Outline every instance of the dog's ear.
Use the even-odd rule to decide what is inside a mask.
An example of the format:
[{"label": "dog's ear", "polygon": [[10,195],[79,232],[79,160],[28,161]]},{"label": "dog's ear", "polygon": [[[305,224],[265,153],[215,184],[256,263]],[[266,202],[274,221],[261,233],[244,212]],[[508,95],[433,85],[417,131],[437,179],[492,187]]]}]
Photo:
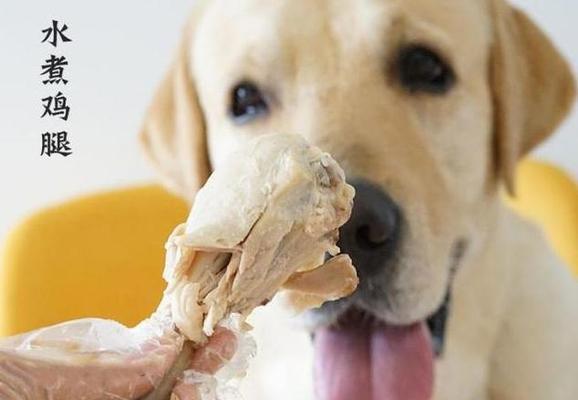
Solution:
[{"label": "dog's ear", "polygon": [[515,167],[519,159],[548,137],[556,128],[569,111],[575,96],[575,82],[570,68],[561,55],[544,33],[522,12],[509,5],[503,0],[493,0],[492,4],[494,17],[495,34],[491,58],[491,84],[493,93],[496,169],[499,179],[504,181],[509,192],[513,195]]},{"label": "dog's ear", "polygon": [[140,134],[140,142],[146,154],[160,174],[164,184],[172,191],[191,202],[196,192],[204,183],[210,172],[205,133],[205,124],[203,114],[197,96],[190,66],[192,42],[201,7],[197,4],[197,9],[186,27],[175,59],[154,97],[146,116],[144,125]]}]

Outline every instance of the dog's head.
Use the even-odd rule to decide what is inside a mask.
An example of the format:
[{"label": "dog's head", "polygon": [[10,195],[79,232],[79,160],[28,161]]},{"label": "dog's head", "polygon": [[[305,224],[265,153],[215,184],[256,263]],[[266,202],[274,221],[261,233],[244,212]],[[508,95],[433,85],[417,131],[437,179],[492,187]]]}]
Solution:
[{"label": "dog's head", "polygon": [[240,142],[261,134],[297,133],[332,153],[345,169],[350,181],[356,184],[358,191],[352,220],[342,232],[341,246],[352,255],[361,277],[360,289],[349,299],[327,305],[311,317],[315,324],[330,324],[353,305],[390,324],[407,325],[426,319],[439,307],[445,297],[452,271],[467,242],[480,244],[501,183],[513,192],[515,163],[551,133],[569,110],[574,96],[574,83],[570,70],[550,41],[524,14],[500,0],[407,0],[364,0],[351,2],[296,0],[275,1],[255,0],[200,0],[187,28],[178,55],[151,108],[142,134],[143,145],[169,187],[191,201],[213,166],[217,167]]}]

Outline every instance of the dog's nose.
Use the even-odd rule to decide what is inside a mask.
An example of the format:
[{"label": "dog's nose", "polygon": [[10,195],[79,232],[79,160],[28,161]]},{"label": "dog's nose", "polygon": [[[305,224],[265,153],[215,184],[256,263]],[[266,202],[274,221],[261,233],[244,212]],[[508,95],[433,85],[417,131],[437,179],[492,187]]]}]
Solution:
[{"label": "dog's nose", "polygon": [[340,234],[339,246],[343,252],[350,255],[361,276],[370,275],[379,271],[381,266],[393,255],[399,234],[400,222],[400,212],[398,207],[392,199],[378,186],[363,180],[355,180],[351,182],[356,191],[351,218],[341,229]]}]

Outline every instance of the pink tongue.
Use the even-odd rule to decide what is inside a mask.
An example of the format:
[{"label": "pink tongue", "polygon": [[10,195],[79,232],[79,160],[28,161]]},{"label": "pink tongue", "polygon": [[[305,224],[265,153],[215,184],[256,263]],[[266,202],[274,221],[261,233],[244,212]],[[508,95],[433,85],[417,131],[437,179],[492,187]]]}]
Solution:
[{"label": "pink tongue", "polygon": [[315,338],[315,380],[317,399],[324,400],[431,400],[433,386],[433,354],[426,325],[422,323],[407,327],[365,326],[358,324],[336,328],[325,328],[317,331]]}]

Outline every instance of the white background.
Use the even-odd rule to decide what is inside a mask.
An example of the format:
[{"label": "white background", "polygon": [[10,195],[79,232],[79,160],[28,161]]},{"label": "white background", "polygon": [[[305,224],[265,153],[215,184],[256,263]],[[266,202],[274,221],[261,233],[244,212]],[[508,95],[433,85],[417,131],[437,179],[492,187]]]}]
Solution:
[{"label": "white background", "polygon": [[[180,36],[180,31],[194,0],[132,0],[76,1],[70,0],[34,1],[0,1],[0,241],[10,227],[27,213],[40,207],[80,193],[150,181],[154,176],[140,154],[136,144],[136,136],[145,110],[153,91],[167,67]],[[520,4],[542,25],[572,62],[578,72],[578,2],[565,0],[519,0]],[[44,87],[40,82],[40,65],[51,52],[66,55],[70,62],[67,72],[70,82],[64,89],[72,108],[69,121],[60,123],[38,118],[42,111],[40,98],[55,94],[56,88]],[[538,155],[563,165],[578,178],[578,119],[576,111],[558,134],[538,151]],[[65,128],[70,132],[75,154],[67,159],[39,157],[41,132]],[[52,18],[67,22],[72,41],[55,50],[47,44],[40,44],[42,29],[48,26]]]}]

